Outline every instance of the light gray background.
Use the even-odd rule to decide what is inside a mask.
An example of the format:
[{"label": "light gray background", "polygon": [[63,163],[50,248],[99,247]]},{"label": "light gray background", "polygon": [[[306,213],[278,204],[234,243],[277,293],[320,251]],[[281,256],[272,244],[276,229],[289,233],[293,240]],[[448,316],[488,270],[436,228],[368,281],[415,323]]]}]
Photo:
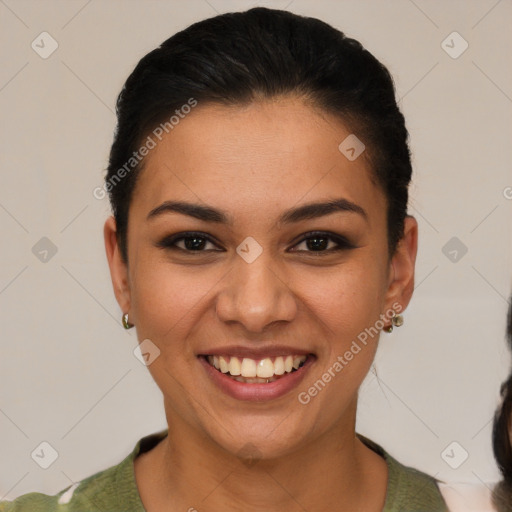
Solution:
[{"label": "light gray background", "polygon": [[[253,7],[256,2],[211,0],[171,1],[44,1],[0,0],[0,28],[2,64],[0,68],[1,149],[0,223],[2,232],[0,278],[1,353],[0,358],[0,498],[10,499],[32,490],[53,494],[72,483],[124,459],[140,437],[166,427],[161,395],[146,369],[132,354],[137,343],[135,330],[123,331],[103,248],[102,228],[109,211],[107,199],[95,200],[92,189],[101,185],[115,123],[114,104],[122,84],[140,58],[174,33],[196,21],[219,13]],[[436,1],[417,0],[369,1],[283,1],[258,3],[320,18],[359,40],[392,71],[411,136],[415,172],[410,210],[421,224],[415,297],[405,314],[405,325],[390,335],[383,334],[376,362],[378,378],[371,371],[361,390],[357,430],[381,444],[399,460],[449,482],[491,483],[499,479],[490,445],[492,416],[498,401],[498,387],[508,372],[509,358],[504,341],[507,299],[511,289],[512,250],[511,96],[512,4],[510,0]],[[58,451],[59,458],[45,471],[29,455],[44,440]],[[60,47],[44,60],[30,46],[43,30],[49,32]],[[440,454],[455,440],[470,456],[458,469],[452,469]],[[470,46],[455,60],[443,50],[442,41],[456,30]],[[43,237],[49,237],[59,251],[43,263],[31,249]],[[453,263],[441,250],[455,236],[469,251]],[[456,447],[451,460],[461,458],[461,448]]]}]

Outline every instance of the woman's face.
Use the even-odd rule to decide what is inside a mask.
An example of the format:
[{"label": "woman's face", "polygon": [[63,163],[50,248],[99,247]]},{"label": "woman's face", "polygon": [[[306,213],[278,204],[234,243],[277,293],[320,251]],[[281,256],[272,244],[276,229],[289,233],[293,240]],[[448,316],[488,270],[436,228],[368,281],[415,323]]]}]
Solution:
[{"label": "woman's face", "polygon": [[[406,306],[412,293],[417,226],[413,218],[406,219],[406,236],[392,260],[388,259],[385,195],[372,181],[365,152],[351,162],[338,148],[350,132],[337,118],[322,114],[296,98],[288,97],[239,107],[200,104],[150,151],[136,186],[130,207],[128,231],[128,268],[121,261],[112,217],[105,224],[105,238],[115,292],[121,308],[135,325],[139,341],[150,340],[151,352],[161,351],[148,368],[163,393],[168,419],[234,453],[251,443],[262,457],[274,457],[288,453],[335,429],[354,430],[357,391],[372,363],[383,317],[393,306],[398,310]],[[209,365],[207,355],[225,356],[225,364],[237,374],[235,356],[248,376],[259,365],[261,375],[281,373],[288,356],[309,355],[303,367],[263,383],[238,382]],[[337,200],[338,208],[305,207]],[[180,203],[186,208],[159,207],[167,202]]]}]

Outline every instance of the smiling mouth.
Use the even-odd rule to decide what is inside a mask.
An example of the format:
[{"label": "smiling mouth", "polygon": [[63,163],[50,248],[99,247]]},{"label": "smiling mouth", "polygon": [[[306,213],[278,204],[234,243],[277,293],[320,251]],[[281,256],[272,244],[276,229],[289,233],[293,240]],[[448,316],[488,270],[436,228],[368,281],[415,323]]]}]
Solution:
[{"label": "smiling mouth", "polygon": [[203,356],[208,363],[218,371],[239,382],[253,384],[270,383],[280,379],[296,371],[304,365],[310,355],[289,355],[273,357],[269,357],[258,360],[247,358],[241,358],[230,356],[205,355]]}]

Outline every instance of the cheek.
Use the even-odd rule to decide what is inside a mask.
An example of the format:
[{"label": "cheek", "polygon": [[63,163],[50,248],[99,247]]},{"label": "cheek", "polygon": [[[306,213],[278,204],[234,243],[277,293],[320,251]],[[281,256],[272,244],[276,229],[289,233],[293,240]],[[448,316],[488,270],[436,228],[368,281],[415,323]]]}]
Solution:
[{"label": "cheek", "polygon": [[154,258],[149,262],[136,266],[133,273],[132,304],[136,313],[137,323],[137,330],[140,337],[155,339],[158,344],[166,344],[171,340],[179,340],[186,336],[189,324],[194,321],[194,317],[208,299],[208,292],[222,276],[216,269],[206,272],[198,267],[182,267]]},{"label": "cheek", "polygon": [[347,335],[356,335],[362,330],[374,324],[379,317],[384,301],[386,286],[385,270],[378,264],[378,260],[370,258],[362,258],[334,268],[331,272],[302,277],[303,285],[302,294],[317,314],[330,328],[332,333],[343,333]]},{"label": "cheek", "polygon": [[347,403],[352,399],[368,372],[375,356],[381,329],[384,325],[380,318],[384,301],[386,285],[385,269],[378,265],[378,259],[369,258],[360,259],[337,269],[323,279],[315,293],[312,286],[310,293],[311,306],[314,310],[317,317],[316,323],[322,329],[327,341],[321,348],[324,356],[322,366],[319,370],[322,382],[331,382],[327,391],[318,402],[319,405],[335,398],[340,404]]},{"label": "cheek", "polygon": [[[191,413],[185,399],[194,390],[193,371],[197,362],[193,346],[194,331],[200,324],[209,292],[222,276],[217,271],[209,272],[200,271],[198,267],[191,269],[153,260],[146,265],[140,265],[134,269],[135,285],[132,291],[132,302],[136,317],[137,336],[140,341],[149,339],[159,348],[159,355],[148,368],[155,382],[162,391],[181,412],[184,417]],[[183,383],[188,382],[185,393]]]}]

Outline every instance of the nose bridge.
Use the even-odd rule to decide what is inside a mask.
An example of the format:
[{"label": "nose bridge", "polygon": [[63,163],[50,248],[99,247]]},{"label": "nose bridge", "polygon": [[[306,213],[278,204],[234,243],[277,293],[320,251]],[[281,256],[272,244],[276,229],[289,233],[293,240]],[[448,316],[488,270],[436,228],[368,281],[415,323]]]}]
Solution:
[{"label": "nose bridge", "polygon": [[[237,254],[233,263],[234,267],[230,273],[225,286],[217,300],[217,314],[220,319],[227,322],[234,321],[241,323],[247,330],[256,331],[261,331],[269,324],[280,320],[289,321],[293,319],[296,311],[295,299],[291,290],[279,275],[278,268],[268,252],[263,251],[256,259],[250,262]],[[244,248],[243,243],[240,248]]]}]

